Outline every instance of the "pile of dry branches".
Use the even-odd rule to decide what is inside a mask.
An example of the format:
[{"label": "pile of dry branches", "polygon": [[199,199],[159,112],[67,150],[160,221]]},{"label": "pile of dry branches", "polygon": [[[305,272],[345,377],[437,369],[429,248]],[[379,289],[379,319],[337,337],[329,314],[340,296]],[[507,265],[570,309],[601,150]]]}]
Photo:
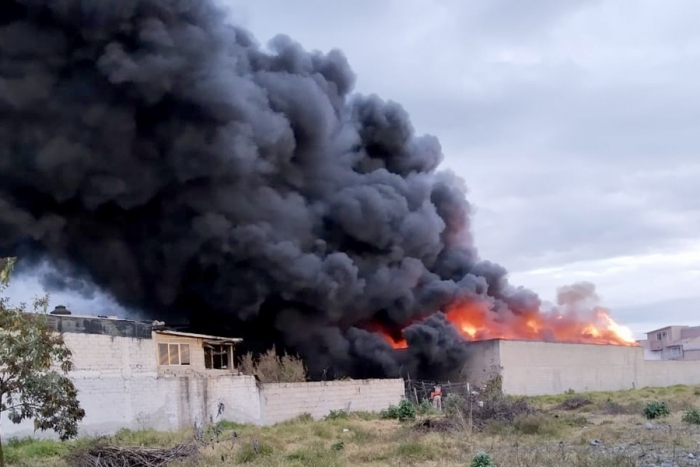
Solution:
[{"label": "pile of dry branches", "polygon": [[71,454],[69,461],[69,465],[77,467],[161,467],[172,461],[191,458],[197,455],[198,451],[197,444],[181,444],[169,449],[137,447],[125,447],[97,445]]}]

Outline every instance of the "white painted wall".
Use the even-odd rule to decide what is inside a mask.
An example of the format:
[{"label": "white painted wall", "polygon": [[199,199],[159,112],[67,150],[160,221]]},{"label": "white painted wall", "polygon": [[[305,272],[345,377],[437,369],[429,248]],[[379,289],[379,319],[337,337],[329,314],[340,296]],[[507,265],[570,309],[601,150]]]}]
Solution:
[{"label": "white painted wall", "polygon": [[[189,428],[195,423],[207,422],[212,417],[216,419],[220,402],[225,409],[220,419],[261,425],[277,423],[307,413],[317,418],[327,415],[329,411],[348,408],[353,411],[380,410],[399,402],[404,393],[403,380],[360,380],[317,383],[272,384],[260,387],[254,377],[233,374],[215,370],[203,373],[195,371],[179,374],[159,370],[155,342],[151,339],[140,339],[91,334],[65,333],[64,340],[73,353],[74,369],[70,375],[78,391],[78,397],[86,415],[80,426],[80,436],[112,434],[122,428],[170,430]],[[55,437],[54,433],[34,433],[31,420],[15,426],[4,415],[0,421],[0,429],[4,439],[15,437]]]},{"label": "white painted wall", "polygon": [[262,388],[262,424],[269,425],[293,418],[306,412],[316,419],[324,418],[331,410],[364,411],[376,412],[386,408],[390,405],[399,403],[405,392],[405,388],[403,379],[355,380],[321,382],[265,384]]},{"label": "white painted wall", "polygon": [[680,384],[700,384],[700,361],[650,361],[644,359],[644,349],[640,347],[537,342],[533,341],[487,341],[470,344],[473,348],[471,365],[474,369],[493,367],[496,362],[501,368],[504,392],[515,395],[530,395],[561,394],[570,389],[578,392],[593,391],[611,391],[647,387],[662,387]]}]

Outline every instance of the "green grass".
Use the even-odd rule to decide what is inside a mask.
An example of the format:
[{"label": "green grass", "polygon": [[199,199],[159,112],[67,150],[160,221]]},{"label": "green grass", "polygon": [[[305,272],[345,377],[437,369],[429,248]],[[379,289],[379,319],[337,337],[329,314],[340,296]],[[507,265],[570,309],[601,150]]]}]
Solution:
[{"label": "green grass", "polygon": [[9,465],[18,464],[22,461],[26,463],[30,461],[61,457],[69,451],[70,443],[64,443],[48,440],[38,440],[26,438],[27,439],[12,439],[3,444],[3,448],[5,455],[5,460]]},{"label": "green grass", "polygon": [[[496,465],[552,467],[559,466],[582,467],[634,466],[633,457],[612,451],[602,451],[589,445],[591,439],[603,439],[606,446],[643,444],[649,452],[675,449],[691,452],[696,449],[697,426],[682,420],[688,409],[680,410],[684,406],[700,405],[696,387],[675,386],[670,388],[646,388],[630,391],[570,394],[527,398],[539,411],[534,414],[519,417],[509,423],[491,423],[487,432],[471,432],[467,424],[442,432],[418,432],[413,426],[415,422],[381,419],[377,413],[329,413],[327,419],[315,421],[307,414],[271,427],[262,427],[221,421],[218,426],[222,433],[216,442],[202,449],[198,467],[224,467],[234,465],[257,467],[303,467],[390,466],[463,467],[469,464],[478,452],[486,452]],[[14,467],[68,467],[61,458],[74,446],[88,445],[92,440],[65,442],[26,440],[9,440],[4,444],[8,465]],[[168,433],[151,430],[122,430],[113,436],[100,441],[123,446],[153,446],[166,447],[193,440],[193,430]],[[671,425],[671,430],[645,430],[643,409],[648,402],[662,399],[673,410],[663,423]],[[592,404],[572,410],[562,410],[558,405],[569,397],[584,397],[591,400]],[[258,453],[253,448],[253,438],[259,441]]]}]

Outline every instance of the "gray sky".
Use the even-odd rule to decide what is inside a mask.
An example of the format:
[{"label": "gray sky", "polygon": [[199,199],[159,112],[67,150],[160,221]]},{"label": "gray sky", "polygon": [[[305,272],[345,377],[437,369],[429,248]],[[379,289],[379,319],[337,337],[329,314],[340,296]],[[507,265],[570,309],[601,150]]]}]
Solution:
[{"label": "gray sky", "polygon": [[[347,3],[322,0],[219,0],[229,7],[232,20],[252,31],[262,44],[282,32],[310,49],[342,48],[358,76],[356,90],[400,102],[408,111],[418,132],[435,134],[442,142],[446,166],[465,178],[475,210],[474,232],[481,255],[510,269],[512,282],[532,288],[545,299],[553,299],[557,287],[581,280],[592,281],[615,317],[638,332],[669,324],[700,324],[700,150],[700,87],[696,84],[700,66],[700,4],[695,0],[612,0],[608,1],[514,0],[355,0]],[[29,293],[34,285],[21,280],[12,286],[18,296]],[[77,297],[55,297],[78,308],[89,306]]]}]

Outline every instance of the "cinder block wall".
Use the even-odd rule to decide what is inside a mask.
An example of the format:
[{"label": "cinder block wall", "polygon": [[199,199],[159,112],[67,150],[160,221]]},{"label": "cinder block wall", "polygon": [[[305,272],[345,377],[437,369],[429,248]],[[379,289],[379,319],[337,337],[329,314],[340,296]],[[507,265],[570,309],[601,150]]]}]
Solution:
[{"label": "cinder block wall", "polygon": [[263,385],[261,394],[262,398],[262,411],[261,424],[270,425],[308,413],[315,419],[319,419],[327,415],[332,410],[367,411],[379,411],[399,402],[405,393],[404,381],[401,379],[357,380],[299,383],[280,383]]}]

